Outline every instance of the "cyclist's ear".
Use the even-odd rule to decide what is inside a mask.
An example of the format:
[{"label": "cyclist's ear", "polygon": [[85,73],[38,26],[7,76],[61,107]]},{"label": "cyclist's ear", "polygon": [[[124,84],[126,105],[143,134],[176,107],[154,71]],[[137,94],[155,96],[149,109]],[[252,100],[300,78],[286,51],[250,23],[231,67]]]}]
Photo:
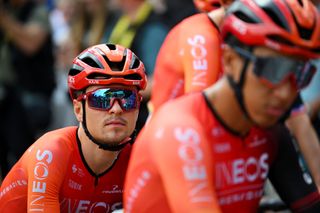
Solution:
[{"label": "cyclist's ear", "polygon": [[73,110],[76,118],[78,122],[82,122],[83,116],[83,114],[82,101],[79,101],[75,99],[73,101]]},{"label": "cyclist's ear", "polygon": [[224,73],[233,77],[233,79],[237,81],[240,75],[241,69],[243,66],[243,62],[244,62],[240,56],[227,44],[223,44],[222,49],[223,65],[223,69]]},{"label": "cyclist's ear", "polygon": [[138,93],[138,100],[141,102],[143,99],[143,95],[140,93]]}]

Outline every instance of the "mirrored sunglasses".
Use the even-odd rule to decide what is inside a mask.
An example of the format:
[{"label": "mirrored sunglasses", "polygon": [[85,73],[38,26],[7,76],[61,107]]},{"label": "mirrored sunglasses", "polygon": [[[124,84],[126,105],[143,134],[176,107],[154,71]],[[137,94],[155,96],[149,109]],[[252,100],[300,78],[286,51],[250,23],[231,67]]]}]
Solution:
[{"label": "mirrored sunglasses", "polygon": [[114,88],[100,88],[93,91],[83,94],[77,98],[78,101],[83,100],[87,100],[88,102],[88,106],[93,109],[107,111],[111,109],[115,101],[118,101],[123,111],[129,111],[134,110],[138,108],[141,100],[141,98],[137,91],[137,90],[132,89]]},{"label": "mirrored sunglasses", "polygon": [[272,57],[258,57],[254,55],[250,52],[244,49],[237,47],[232,48],[240,55],[245,58],[250,60],[254,64],[253,72],[265,83],[272,88],[278,86],[289,78],[291,79],[295,87],[300,90],[307,86],[311,81],[316,71],[316,67],[311,60],[308,61],[296,60],[289,57],[282,56]]}]

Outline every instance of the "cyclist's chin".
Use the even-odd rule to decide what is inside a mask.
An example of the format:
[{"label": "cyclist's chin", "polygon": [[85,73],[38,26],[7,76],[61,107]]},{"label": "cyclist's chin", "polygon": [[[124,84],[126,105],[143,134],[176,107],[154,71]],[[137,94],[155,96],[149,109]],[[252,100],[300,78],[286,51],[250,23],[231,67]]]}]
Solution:
[{"label": "cyclist's chin", "polygon": [[279,117],[277,116],[263,116],[259,117],[255,119],[254,120],[256,124],[260,127],[264,128],[268,128],[274,126],[279,121]]},{"label": "cyclist's chin", "polygon": [[118,130],[111,130],[107,132],[105,137],[107,141],[111,141],[119,143],[123,141],[125,139],[130,136],[127,132],[127,131],[123,129],[122,130],[116,129]]}]

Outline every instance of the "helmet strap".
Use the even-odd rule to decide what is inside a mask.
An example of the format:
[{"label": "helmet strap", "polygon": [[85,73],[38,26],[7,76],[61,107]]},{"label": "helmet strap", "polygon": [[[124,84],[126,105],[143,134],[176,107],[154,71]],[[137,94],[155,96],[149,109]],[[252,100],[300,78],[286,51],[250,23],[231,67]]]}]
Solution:
[{"label": "helmet strap", "polygon": [[249,114],[247,109],[245,106],[245,102],[243,94],[243,89],[245,81],[245,78],[247,71],[248,66],[250,61],[247,59],[245,59],[245,62],[241,71],[240,78],[238,82],[235,81],[232,77],[233,76],[227,75],[227,77],[228,81],[231,86],[233,90],[240,107],[244,114],[246,118],[255,123],[254,121]]},{"label": "helmet strap", "polygon": [[109,151],[119,151],[125,147],[128,143],[132,143],[132,139],[129,137],[128,137],[122,142],[115,146],[114,145],[110,145],[107,143],[103,143],[93,137],[89,131],[86,124],[86,115],[85,104],[85,100],[82,101],[83,111],[83,120],[82,125],[85,133],[88,138],[101,149]]}]

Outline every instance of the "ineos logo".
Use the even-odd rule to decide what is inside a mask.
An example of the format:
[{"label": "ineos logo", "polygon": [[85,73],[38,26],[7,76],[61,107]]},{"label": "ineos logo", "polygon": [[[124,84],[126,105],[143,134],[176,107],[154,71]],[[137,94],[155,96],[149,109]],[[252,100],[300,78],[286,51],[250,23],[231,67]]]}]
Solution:
[{"label": "ineos logo", "polygon": [[200,179],[204,179],[207,177],[205,167],[202,161],[203,159],[203,152],[201,148],[200,147],[200,137],[198,133],[198,132],[191,128],[184,129],[178,128],[177,127],[174,131],[176,139],[180,142],[180,144],[178,150],[179,157],[182,159],[183,163],[183,167],[184,175],[187,180]]},{"label": "ineos logo", "polygon": [[205,84],[207,71],[208,67],[207,56],[207,50],[205,46],[206,40],[206,38],[202,35],[195,35],[194,37],[190,38],[188,38],[188,43],[191,47],[191,48],[190,52],[193,58],[192,63],[192,64],[194,71],[192,80],[192,84],[195,85],[204,86]]},{"label": "ineos logo", "polygon": [[37,162],[37,163],[34,169],[34,174],[36,179],[39,180],[43,180],[47,177],[49,173],[48,169],[48,165],[43,162]]},{"label": "ineos logo", "polygon": [[44,202],[46,190],[46,179],[48,178],[49,174],[49,169],[48,165],[52,162],[53,158],[53,156],[52,152],[48,150],[44,150],[42,153],[40,149],[38,149],[36,153],[36,158],[37,162],[35,163],[34,172],[33,170],[34,177],[32,183],[32,193],[34,193],[30,196],[29,211],[42,211],[43,213],[45,207]]}]

